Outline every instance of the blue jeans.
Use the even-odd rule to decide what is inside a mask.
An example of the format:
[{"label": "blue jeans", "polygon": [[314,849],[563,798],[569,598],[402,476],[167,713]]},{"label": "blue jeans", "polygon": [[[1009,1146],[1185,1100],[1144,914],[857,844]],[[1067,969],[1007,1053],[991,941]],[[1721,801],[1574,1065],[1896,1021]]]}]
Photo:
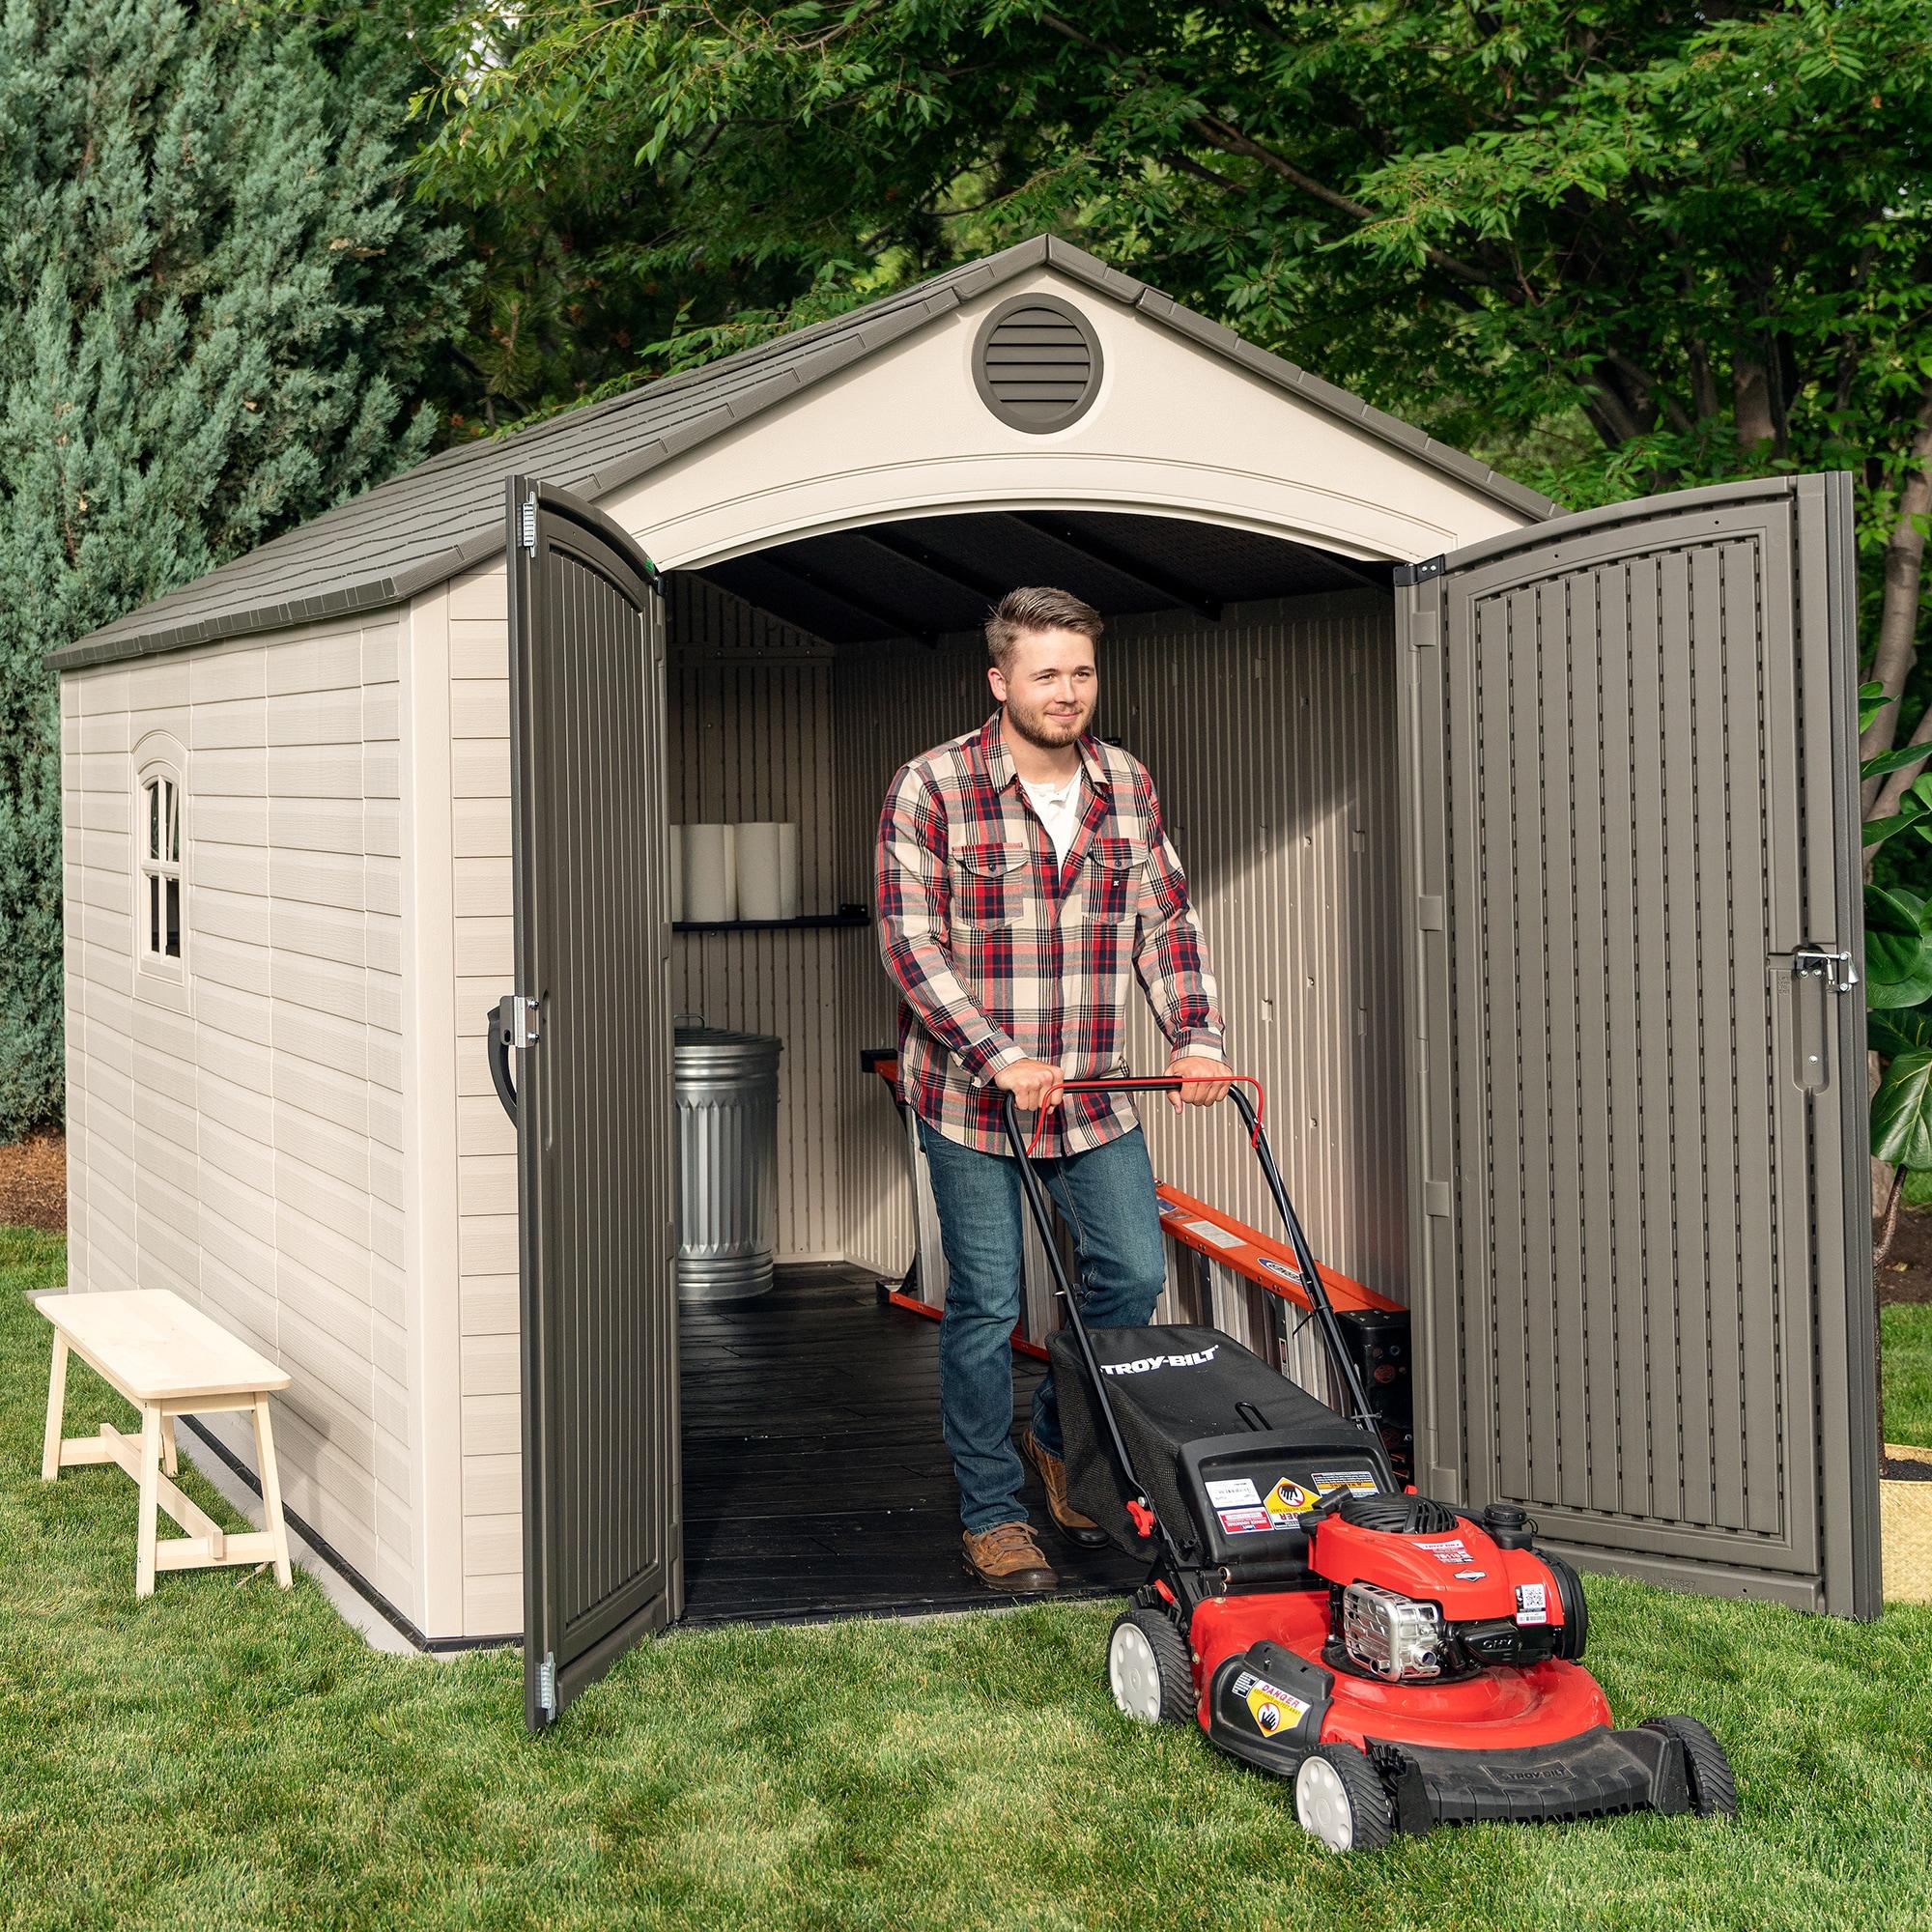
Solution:
[{"label": "blue jeans", "polygon": [[[950,1276],[940,1336],[941,1404],[945,1440],[952,1457],[965,1528],[976,1533],[1028,1517],[1018,1498],[1025,1471],[1011,1440],[1012,1378],[1009,1337],[1022,1309],[1022,1218],[1026,1211],[1015,1161],[950,1142],[922,1119],[918,1124],[928,1166]],[[1081,1311],[1091,1327],[1147,1323],[1165,1281],[1165,1256],[1153,1179],[1142,1133],[1137,1128],[1098,1148],[1036,1166],[1074,1236],[1078,1251]],[[1037,1441],[1057,1456],[1063,1448],[1053,1379],[1049,1371],[1035,1395],[1030,1425]]]}]

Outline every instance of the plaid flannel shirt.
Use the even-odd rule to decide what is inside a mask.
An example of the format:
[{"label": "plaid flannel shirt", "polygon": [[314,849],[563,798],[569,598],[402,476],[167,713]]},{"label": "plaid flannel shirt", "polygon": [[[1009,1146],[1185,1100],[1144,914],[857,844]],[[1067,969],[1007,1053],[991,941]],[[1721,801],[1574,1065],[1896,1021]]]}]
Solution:
[{"label": "plaid flannel shirt", "polygon": [[[883,960],[901,992],[898,1078],[905,1101],[945,1137],[987,1152],[1007,1153],[994,1073],[1027,1057],[1056,1065],[1067,1079],[1120,1074],[1131,968],[1173,1052],[1225,1057],[1217,991],[1178,854],[1164,832],[1152,782],[1135,758],[1087,734],[1078,747],[1087,781],[1085,812],[1064,866],[1022,789],[996,712],[982,726],[914,759],[896,773],[884,806],[876,851],[876,902]],[[1083,1151],[1130,1130],[1138,1122],[1129,1095],[1067,1095],[1050,1116],[1038,1149],[1044,1157]]]}]

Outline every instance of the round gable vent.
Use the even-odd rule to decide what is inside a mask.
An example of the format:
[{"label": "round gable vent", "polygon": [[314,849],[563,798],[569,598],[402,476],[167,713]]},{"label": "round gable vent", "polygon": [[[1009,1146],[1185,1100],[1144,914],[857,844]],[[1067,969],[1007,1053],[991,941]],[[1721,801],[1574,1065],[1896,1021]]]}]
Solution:
[{"label": "round gable vent", "polygon": [[1001,303],[984,322],[974,346],[974,380],[983,402],[1000,420],[1024,432],[1042,433],[1065,427],[1087,412],[1098,390],[1102,367],[1099,342],[1087,319],[1067,303],[1050,296],[1019,296]]}]

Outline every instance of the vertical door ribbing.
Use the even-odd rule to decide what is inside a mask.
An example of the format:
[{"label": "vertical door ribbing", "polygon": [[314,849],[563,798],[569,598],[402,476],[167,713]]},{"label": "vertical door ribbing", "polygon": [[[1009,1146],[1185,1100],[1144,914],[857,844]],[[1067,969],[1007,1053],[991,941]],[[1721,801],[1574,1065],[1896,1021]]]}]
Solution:
[{"label": "vertical door ribbing", "polygon": [[548,1722],[624,1648],[676,1614],[679,1573],[675,1331],[670,1189],[673,1158],[666,908],[664,628],[650,562],[608,518],[564,494],[513,478],[509,497],[516,993],[535,1003],[535,1041],[520,1054],[518,1122],[524,1357],[526,1718],[534,1728]]},{"label": "vertical door ribbing", "polygon": [[[1854,644],[1839,585],[1852,568],[1837,479],[1804,478],[1692,493],[1573,518],[1448,557],[1442,574],[1404,588],[1410,887],[1416,901],[1408,1019],[1421,1043],[1414,1068],[1416,1304],[1429,1337],[1421,1463],[1464,1502],[1520,1501],[1578,1554],[1670,1580],[1863,1613],[1877,1605],[1869,1522],[1877,1509],[1868,1416],[1870,1268],[1855,1192],[1863,1119],[1861,999],[1795,967],[1806,946],[1859,950]],[[1824,1075],[1806,1074],[1798,1040],[1821,1033],[1832,1042]]]}]

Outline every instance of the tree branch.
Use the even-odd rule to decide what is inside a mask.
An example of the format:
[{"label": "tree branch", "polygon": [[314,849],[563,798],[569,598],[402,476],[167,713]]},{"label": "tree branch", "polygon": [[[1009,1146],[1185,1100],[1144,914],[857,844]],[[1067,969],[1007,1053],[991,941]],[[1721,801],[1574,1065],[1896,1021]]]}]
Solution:
[{"label": "tree branch", "polygon": [[[1183,122],[1185,129],[1224,153],[1254,158],[1314,199],[1363,223],[1378,219],[1376,211],[1306,174],[1285,156],[1215,115],[1204,115]],[[1460,258],[1431,245],[1424,248],[1424,259],[1432,266],[1471,285],[1486,288],[1517,305],[1523,304],[1524,295],[1507,282]],[[1040,23],[1088,51],[1108,55],[1123,64],[1129,59],[1123,50],[1090,37],[1068,21],[1053,14],[1041,14]]]},{"label": "tree branch", "polygon": [[[1861,739],[1861,758],[1870,758],[1889,749],[1896,739],[1899,696],[1917,659],[1916,641],[1925,544],[1924,522],[1932,506],[1932,381],[1921,391],[1910,451],[1910,466],[1900,487],[1897,516],[1884,557],[1884,592],[1871,673],[1892,702],[1883,708]],[[1869,819],[1881,781],[1873,778],[1861,786],[1861,809]]]},{"label": "tree branch", "polygon": [[[1893,815],[1901,810],[1905,794],[1926,764],[1922,760],[1901,767],[1888,775],[1882,782],[1875,801],[1865,815],[1867,819],[1876,820]],[[1928,704],[1907,745],[1925,747],[1927,758],[1932,758],[1932,702]]]}]

